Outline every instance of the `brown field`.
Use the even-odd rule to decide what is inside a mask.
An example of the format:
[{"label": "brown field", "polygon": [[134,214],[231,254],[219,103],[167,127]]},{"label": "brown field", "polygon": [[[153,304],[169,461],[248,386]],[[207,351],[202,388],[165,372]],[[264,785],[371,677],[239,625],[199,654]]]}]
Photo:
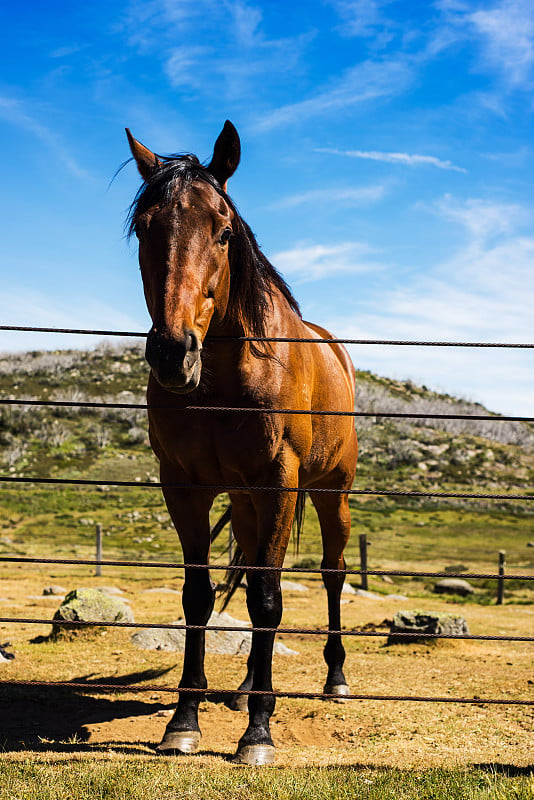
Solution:
[{"label": "brown field", "polygon": [[[359,765],[365,767],[426,768],[493,764],[506,769],[528,767],[534,763],[532,740],[534,706],[494,706],[483,703],[485,698],[534,700],[533,644],[463,641],[385,646],[385,639],[346,637],[346,674],[353,693],[480,697],[478,704],[354,701],[334,705],[320,700],[279,699],[272,722],[272,734],[278,749],[278,766]],[[36,758],[64,758],[140,756],[147,759],[161,737],[172,706],[173,696],[162,692],[97,694],[78,690],[3,686],[1,743],[10,760],[25,759],[31,753]],[[131,630],[112,629],[69,641],[31,643],[32,638],[49,633],[50,626],[0,623],[0,642],[11,641],[16,660],[0,664],[0,679],[102,683],[142,682],[172,687],[179,682],[181,654],[136,650],[130,643]],[[41,596],[43,587],[53,582],[68,587],[112,584],[122,590],[130,602],[137,621],[170,622],[182,615],[179,595],[142,593],[144,589],[162,586],[180,589],[182,579],[162,571],[120,573],[110,568],[102,578],[90,577],[79,568],[44,571],[11,565],[10,575],[0,583],[0,615],[50,619],[60,600]],[[490,606],[452,603],[440,597],[412,597],[407,601],[344,596],[343,625],[347,629],[378,625],[402,608],[463,612],[473,633],[533,635],[534,610],[528,605]],[[294,691],[321,691],[325,676],[321,637],[286,635],[282,640],[300,655],[274,657],[275,689]],[[230,710],[219,702],[206,701],[201,705],[202,751],[182,759],[192,765],[219,763],[231,756],[246,725],[244,715]],[[326,626],[326,596],[318,580],[303,580],[307,593],[285,592],[283,625],[315,628]],[[207,655],[207,673],[211,688],[235,688],[245,673],[245,657]],[[246,620],[244,592],[240,590],[227,611],[235,617]],[[407,591],[391,585],[390,592]]]}]

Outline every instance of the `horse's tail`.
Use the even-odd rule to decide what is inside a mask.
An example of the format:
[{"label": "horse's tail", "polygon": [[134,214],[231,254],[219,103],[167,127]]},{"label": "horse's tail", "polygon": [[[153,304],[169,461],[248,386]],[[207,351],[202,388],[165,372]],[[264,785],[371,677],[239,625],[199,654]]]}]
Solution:
[{"label": "horse's tail", "polygon": [[224,512],[219,519],[212,528],[210,532],[211,543],[213,543],[217,537],[226,525],[231,519],[231,512],[232,508],[231,503],[227,506]]},{"label": "horse's tail", "polygon": [[[236,544],[234,553],[225,576],[225,587],[223,593],[223,602],[221,610],[224,611],[228,605],[235,592],[241,583],[246,571],[246,562],[244,554],[239,546]],[[297,498],[293,523],[293,532],[295,539],[297,554],[299,549],[300,537],[304,522],[305,512],[305,504],[306,496],[305,492],[299,492]],[[215,528],[223,520],[222,516]],[[231,510],[231,505],[224,514]]]},{"label": "horse's tail", "polygon": [[244,554],[240,547],[236,544],[234,552],[225,576],[225,587],[222,596],[223,601],[221,611],[225,610],[234,594],[241,583],[246,571],[246,563]]},{"label": "horse's tail", "polygon": [[299,551],[300,538],[304,523],[305,515],[306,493],[303,491],[299,491],[297,498],[293,523],[293,533],[295,544],[295,549],[297,555]]}]

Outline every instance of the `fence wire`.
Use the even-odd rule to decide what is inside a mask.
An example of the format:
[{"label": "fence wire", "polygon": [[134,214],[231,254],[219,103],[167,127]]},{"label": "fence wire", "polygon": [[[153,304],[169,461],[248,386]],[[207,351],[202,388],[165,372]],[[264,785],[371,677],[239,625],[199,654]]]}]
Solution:
[{"label": "fence wire", "polygon": [[[310,574],[340,574],[359,577],[363,575],[403,577],[456,578],[486,580],[511,580],[530,581],[534,580],[534,575],[526,574],[510,574],[454,572],[408,571],[397,570],[317,568],[295,567],[258,566],[252,565],[246,567],[246,571]],[[43,558],[15,556],[0,556],[0,562],[72,565],[136,567],[158,568],[180,570],[184,569],[199,570],[204,569],[230,571],[235,570],[240,571],[244,568],[238,565],[204,564],[188,564],[180,562],[159,562],[114,560]]]},{"label": "fence wire", "polygon": [[297,493],[362,495],[392,497],[421,498],[441,498],[534,501],[534,494],[506,494],[447,492],[368,489],[311,488],[297,487],[254,486],[219,484],[163,483],[156,480],[152,481],[139,481],[87,479],[49,478],[13,476],[1,475],[0,483],[53,485],[128,487],[174,489],[189,491],[203,491],[217,493],[227,492],[231,494],[256,492],[261,493]]},{"label": "fence wire", "polygon": [[[534,349],[534,343],[475,342],[428,341],[406,340],[373,339],[331,338],[322,339],[317,338],[237,336],[223,336],[219,337],[206,337],[210,340],[217,341],[266,342],[328,344],[378,345],[407,346],[502,348]],[[108,336],[142,338],[146,338],[148,334],[144,331],[139,332],[106,330],[25,326],[14,326],[0,325],[0,331],[23,332],[34,332],[64,334]]]},{"label": "fence wire", "polygon": [[[442,634],[352,630],[335,631],[292,628],[239,628],[227,626],[198,626],[175,623],[88,623],[29,618],[0,617],[0,622],[11,624],[48,624],[72,627],[150,628],[184,630],[238,631],[308,635],[341,634],[345,636],[377,637],[392,636],[398,639],[462,639],[516,642],[532,642],[534,637],[526,637],[480,634]],[[107,481],[9,476],[0,476],[1,483],[60,485],[168,488],[237,492],[307,492],[302,487],[284,487],[166,484],[155,481]],[[172,410],[199,412],[303,414],[331,416],[409,418],[420,419],[453,419],[534,422],[534,418],[513,416],[428,414],[391,412],[346,412],[281,409],[189,406]],[[533,343],[455,342],[376,339],[334,339],[242,336],[238,337],[216,337],[219,341],[262,342],[368,345],[534,349]],[[177,693],[177,688],[154,684],[148,685],[44,681],[0,680],[0,686],[18,686],[75,689],[94,692],[146,692]],[[356,489],[313,489],[314,492],[331,492],[356,495],[504,500],[533,500],[534,495]],[[534,575],[510,575],[420,572],[408,571],[311,569],[305,568],[248,567],[249,570],[310,573],[342,572],[359,575],[390,575],[412,577],[460,577],[465,578],[533,580]],[[460,703],[465,704],[534,706],[534,700],[514,700],[498,698],[395,695],[351,694],[343,697],[348,700]],[[192,565],[164,562],[138,562],[66,559],[44,559],[3,556],[0,561],[24,563],[158,567],[198,569],[232,569],[231,565]],[[334,695],[312,692],[233,690],[180,688],[179,692],[226,697],[233,697],[240,694],[306,699],[339,699]],[[61,401],[45,401],[2,398],[0,404],[7,405],[94,408],[115,408],[142,410],[159,407],[140,404]],[[146,338],[146,332],[0,325],[0,331],[8,331]]]},{"label": "fence wire", "polygon": [[[0,682],[0,686],[12,686],[73,689],[89,692],[115,692],[119,693],[136,692],[184,693],[230,699],[236,695],[269,696],[277,698],[334,700],[338,702],[341,696],[322,692],[283,691],[249,690],[203,689],[184,687],[177,688],[156,684],[150,684],[141,686],[133,684],[129,685],[108,683],[93,683],[58,681],[5,680]],[[479,705],[503,705],[534,706],[534,700],[477,697],[473,698],[442,696],[391,695],[368,694],[350,694],[342,696],[343,701],[350,700],[373,701],[401,701],[422,702],[455,703]]]},{"label": "fence wire", "polygon": [[257,407],[196,406],[175,406],[140,403],[122,403],[95,401],[39,400],[7,397],[0,399],[0,405],[31,407],[105,409],[130,410],[159,410],[185,412],[205,412],[269,414],[323,416],[366,418],[395,418],[487,421],[498,422],[510,421],[514,422],[533,423],[534,417],[520,416],[465,414],[439,414],[377,411],[342,411]]},{"label": "fence wire", "polygon": [[266,627],[211,625],[196,625],[181,623],[90,622],[86,621],[38,618],[0,617],[0,623],[9,624],[25,624],[52,625],[56,627],[77,628],[91,628],[95,627],[110,628],[171,630],[186,630],[225,632],[271,633],[287,635],[303,635],[318,636],[339,635],[353,637],[381,638],[388,637],[410,641],[417,639],[436,640],[440,639],[453,640],[500,641],[507,642],[534,642],[534,637],[484,634],[456,634],[428,633],[415,631],[407,632],[400,632],[385,630],[367,630],[345,629],[340,630],[300,628],[294,627],[280,627],[276,628]]}]

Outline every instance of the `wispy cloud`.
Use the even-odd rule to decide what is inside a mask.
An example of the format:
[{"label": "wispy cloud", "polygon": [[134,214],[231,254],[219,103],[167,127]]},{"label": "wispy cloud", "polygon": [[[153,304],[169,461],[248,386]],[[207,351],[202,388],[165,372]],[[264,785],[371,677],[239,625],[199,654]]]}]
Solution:
[{"label": "wispy cloud", "polygon": [[60,138],[56,133],[33,117],[26,109],[25,104],[12,98],[0,96],[0,118],[9,123],[32,134],[53,153],[58,160],[77,178],[86,180],[92,177],[90,173],[81,167],[66,149]]},{"label": "wispy cloud", "polygon": [[377,61],[367,60],[351,68],[312,96],[302,101],[282,106],[265,115],[254,127],[258,130],[267,130],[330,113],[342,111],[381,98],[392,97],[404,91],[413,79],[413,70],[406,58]]},{"label": "wispy cloud", "polygon": [[[73,328],[103,329],[139,331],[148,330],[149,324],[147,313],[142,313],[136,318],[121,309],[102,301],[97,297],[85,296],[82,304],[74,289],[69,297],[66,293],[53,297],[45,291],[37,290],[25,285],[14,285],[4,288],[0,296],[0,316],[4,324]],[[63,335],[26,332],[4,332],[1,341],[1,353],[33,349],[37,350],[65,348],[87,348],[99,342],[102,337],[86,335]]]},{"label": "wispy cloud", "polygon": [[438,4],[448,25],[454,28],[458,40],[470,40],[478,42],[479,47],[478,60],[476,67],[479,71],[490,71],[496,74],[499,85],[512,88],[531,87],[533,80],[534,56],[534,8],[530,0],[502,0],[489,6],[481,3],[478,8],[473,8],[473,4],[456,0],[441,0]]},{"label": "wispy cloud", "polygon": [[[479,199],[459,200],[448,195],[438,203],[435,210],[451,223],[464,227],[467,240],[446,260],[428,266],[424,273],[403,274],[403,283],[395,279],[393,269],[386,269],[385,274],[392,277],[389,285],[365,294],[359,302],[360,309],[352,313],[350,318],[324,319],[323,323],[340,335],[356,338],[392,338],[442,341],[521,342],[534,340],[534,285],[531,278],[534,259],[534,237],[531,218],[527,209]],[[358,365],[390,375],[415,378],[428,384],[467,394],[502,412],[533,414],[534,381],[528,365],[532,363],[530,351],[515,352],[471,351],[425,348],[405,356],[404,348],[369,348],[355,353]]]},{"label": "wispy cloud", "polygon": [[248,93],[258,75],[269,75],[272,80],[291,71],[296,71],[303,51],[315,34],[313,29],[291,37],[272,38],[266,34],[261,6],[245,0],[152,0],[152,2],[135,4],[124,24],[131,45],[145,52],[155,53],[160,58],[172,86],[202,94],[207,92],[212,100],[215,93],[227,97],[238,98]]},{"label": "wispy cloud", "polygon": [[335,245],[309,244],[303,243],[291,249],[275,253],[271,258],[276,267],[296,283],[304,283],[323,279],[335,274],[355,274],[380,270],[382,265],[372,258],[377,252],[367,244],[355,242],[346,242]]},{"label": "wispy cloud", "polygon": [[342,21],[339,31],[343,36],[373,38],[375,47],[385,47],[392,38],[392,30],[397,26],[383,13],[383,9],[390,4],[389,0],[329,0],[329,4],[336,10]]},{"label": "wispy cloud", "polygon": [[199,69],[199,64],[201,60],[212,56],[212,49],[207,47],[194,45],[190,46],[184,45],[173,50],[165,65],[165,70],[171,82],[174,87],[186,88],[200,85],[203,79]]},{"label": "wispy cloud", "polygon": [[507,0],[489,9],[484,8],[467,15],[483,42],[483,56],[486,62],[499,70],[504,69],[504,79],[508,82],[516,85],[531,81],[534,62],[534,8],[529,0],[525,2],[518,0]]},{"label": "wispy cloud", "polygon": [[467,173],[467,170],[454,164],[448,160],[443,160],[434,156],[399,152],[364,151],[354,150],[342,150],[331,148],[317,148],[315,151],[325,153],[353,158],[373,160],[409,166],[433,166],[441,169]]},{"label": "wispy cloud", "polygon": [[386,187],[383,185],[378,185],[363,187],[334,187],[310,190],[286,197],[276,203],[276,208],[289,208],[307,204],[322,205],[328,204],[331,205],[358,206],[365,205],[376,202],[382,198],[386,192]]},{"label": "wispy cloud", "polygon": [[532,219],[532,213],[517,204],[498,203],[477,198],[470,198],[460,202],[451,195],[447,194],[435,203],[435,210],[444,218],[459,224],[463,226],[475,242],[485,241],[503,234],[508,234],[518,229],[520,225]]}]

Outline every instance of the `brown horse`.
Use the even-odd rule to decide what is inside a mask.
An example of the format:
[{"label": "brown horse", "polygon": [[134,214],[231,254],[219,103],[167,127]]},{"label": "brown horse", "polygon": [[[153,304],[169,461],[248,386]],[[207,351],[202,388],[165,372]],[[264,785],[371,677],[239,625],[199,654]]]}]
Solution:
[{"label": "brown horse", "polygon": [[[333,338],[326,330],[302,320],[297,303],[285,282],[261,252],[252,233],[226,192],[227,182],[240,161],[240,141],[235,127],[227,120],[215,144],[212,161],[205,167],[192,155],[165,157],[156,155],[127,133],[131,150],[144,181],[132,205],[129,218],[130,231],[139,238],[139,256],[145,296],[152,323],[146,345],[146,357],[151,369],[148,387],[150,441],[159,462],[165,500],[180,539],[186,564],[208,564],[210,547],[209,511],[220,486],[244,487],[231,493],[233,531],[248,566],[282,567],[299,494],[282,490],[294,486],[308,490],[319,517],[323,544],[322,567],[342,570],[323,575],[327,592],[330,634],[323,653],[328,667],[325,692],[340,695],[349,693],[342,668],[345,656],[340,634],[340,599],[345,567],[343,552],[351,529],[347,494],[317,492],[313,489],[347,489],[353,484],[358,446],[351,416],[278,415],[269,409],[352,411],[354,406],[354,369],[344,348],[337,343],[247,342],[242,337]],[[240,740],[235,762],[264,765],[275,760],[269,722],[275,703],[272,693],[272,654],[275,633],[254,632],[246,679],[240,688],[261,693],[248,695],[249,725]],[[283,611],[278,571],[248,570],[247,604],[254,628],[277,628]],[[199,745],[198,707],[202,692],[180,692],[177,707],[158,749],[161,753],[194,752]],[[206,625],[213,608],[215,594],[208,570],[185,568],[183,606],[187,625]],[[201,690],[207,687],[204,669],[204,631],[187,630],[181,688]],[[263,411],[239,415],[210,411],[181,412],[186,405],[255,408]]]}]

